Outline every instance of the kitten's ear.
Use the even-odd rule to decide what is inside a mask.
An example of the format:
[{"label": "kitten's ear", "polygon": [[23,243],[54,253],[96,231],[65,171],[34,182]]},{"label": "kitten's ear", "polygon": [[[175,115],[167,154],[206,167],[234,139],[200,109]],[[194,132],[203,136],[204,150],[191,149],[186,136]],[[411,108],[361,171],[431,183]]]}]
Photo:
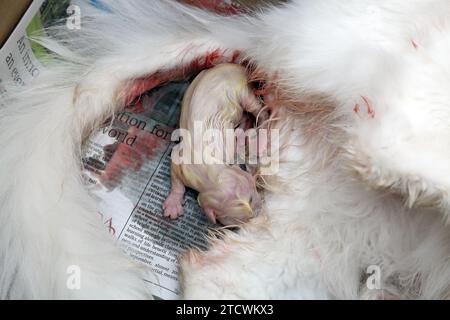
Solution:
[{"label": "kitten's ear", "polygon": [[204,208],[204,211],[207,217],[215,224],[216,224],[216,218],[217,216],[214,210],[210,208]]}]

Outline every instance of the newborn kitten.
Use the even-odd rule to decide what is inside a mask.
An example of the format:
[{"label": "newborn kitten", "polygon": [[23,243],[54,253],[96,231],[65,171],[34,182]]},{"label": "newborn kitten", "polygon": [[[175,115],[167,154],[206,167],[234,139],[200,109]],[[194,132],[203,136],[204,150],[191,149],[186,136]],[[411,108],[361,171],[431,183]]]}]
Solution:
[{"label": "newborn kitten", "polygon": [[[176,164],[172,158],[171,175],[171,191],[163,206],[165,216],[175,219],[181,215],[183,211],[182,203],[185,190],[185,185],[199,191],[198,201],[210,220],[215,223],[216,219],[224,225],[234,224],[247,221],[255,215],[255,211],[261,206],[261,200],[256,189],[255,178],[250,174],[240,169],[238,165],[226,165],[222,159],[215,159],[211,155],[207,164]],[[261,113],[260,118],[265,117],[267,113],[261,112],[262,106],[248,85],[247,73],[242,66],[235,64],[222,64],[210,69],[202,71],[194,80],[187,90],[183,100],[180,123],[180,129],[185,129],[193,134],[195,122],[201,123],[204,130],[211,129],[219,129],[224,133],[225,129],[233,129],[241,124],[244,110],[257,116]],[[182,151],[190,154],[200,147],[191,140]],[[224,149],[224,140],[215,142],[216,146],[227,152],[235,153],[234,149]]]}]

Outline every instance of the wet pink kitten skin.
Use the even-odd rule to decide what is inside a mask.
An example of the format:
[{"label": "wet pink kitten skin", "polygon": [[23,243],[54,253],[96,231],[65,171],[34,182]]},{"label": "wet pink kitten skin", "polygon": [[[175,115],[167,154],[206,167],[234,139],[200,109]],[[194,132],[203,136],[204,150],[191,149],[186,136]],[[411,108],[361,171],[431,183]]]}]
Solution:
[{"label": "wet pink kitten skin", "polygon": [[[217,220],[225,225],[243,222],[254,216],[256,210],[260,205],[261,201],[256,189],[255,179],[252,175],[242,170],[236,165],[229,165],[221,163],[213,164],[177,164],[172,161],[171,174],[171,191],[163,206],[165,216],[175,219],[183,213],[182,203],[185,190],[185,185],[199,191],[198,201],[208,218],[215,223]],[[194,132],[194,124],[201,122],[204,129],[234,129],[242,122],[244,110],[257,116],[261,113],[262,106],[249,87],[245,68],[236,64],[222,64],[200,73],[189,87],[184,97],[180,122],[180,129],[185,129],[192,133]],[[195,143],[183,145],[183,151],[190,154],[198,148]],[[234,150],[225,150],[224,141],[219,141],[215,145],[226,152],[234,153]]]}]

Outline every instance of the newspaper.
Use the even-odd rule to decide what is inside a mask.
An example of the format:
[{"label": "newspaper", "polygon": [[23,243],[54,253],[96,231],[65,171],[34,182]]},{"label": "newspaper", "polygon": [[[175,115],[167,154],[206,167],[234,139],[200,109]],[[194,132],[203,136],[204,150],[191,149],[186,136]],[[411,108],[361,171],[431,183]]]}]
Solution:
[{"label": "newspaper", "polygon": [[144,279],[149,285],[151,292],[156,296],[163,299],[171,299],[178,298],[180,293],[178,281],[178,257],[185,250],[192,247],[205,249],[207,228],[212,227],[196,201],[197,194],[191,189],[185,194],[184,215],[174,221],[163,216],[162,204],[170,190],[170,179],[171,151],[175,143],[171,141],[171,133],[176,128],[180,113],[182,97],[189,84],[188,81],[167,84],[143,94],[140,99],[118,114],[90,137],[83,147],[84,176],[89,190],[99,201],[99,213],[109,231],[116,236],[120,245],[131,257],[150,267],[157,279]]},{"label": "newspaper", "polygon": [[[8,39],[0,50],[0,98],[7,92],[3,84],[12,82],[18,85],[23,86],[38,77],[42,66],[33,53],[31,44],[27,38],[27,29],[41,7],[44,0],[34,0],[31,4]],[[0,99],[0,107],[3,106],[3,99]]]}]

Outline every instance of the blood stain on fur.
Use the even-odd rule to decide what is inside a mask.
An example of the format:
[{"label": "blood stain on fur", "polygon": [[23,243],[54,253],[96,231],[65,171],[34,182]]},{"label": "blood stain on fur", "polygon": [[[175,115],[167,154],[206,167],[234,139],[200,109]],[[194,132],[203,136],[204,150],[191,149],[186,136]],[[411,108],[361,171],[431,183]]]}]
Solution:
[{"label": "blood stain on fur", "polygon": [[240,56],[240,52],[236,50],[233,53],[231,61],[231,63],[238,63],[238,60]]},{"label": "blood stain on fur", "polygon": [[229,16],[239,14],[245,12],[244,8],[238,3],[219,0],[182,0],[182,2],[204,9],[209,10],[218,14]]},{"label": "blood stain on fur", "polygon": [[367,108],[367,112],[370,118],[374,118],[375,116],[375,111],[373,107],[369,101],[367,97],[363,96],[361,96],[362,99]]},{"label": "blood stain on fur", "polygon": [[233,51],[231,54],[225,50],[215,49],[203,55],[196,57],[189,62],[173,69],[165,71],[158,71],[152,74],[147,77],[131,80],[123,89],[125,93],[125,105],[128,105],[137,99],[143,93],[165,83],[172,81],[183,80],[201,71],[222,63],[240,63],[245,65],[245,61],[240,61],[241,52],[237,50]]},{"label": "blood stain on fur", "polygon": [[216,64],[218,63],[216,63],[222,55],[219,49],[217,49],[205,55],[206,56],[201,56],[194,59],[191,63],[191,69],[203,69],[210,68]]}]

